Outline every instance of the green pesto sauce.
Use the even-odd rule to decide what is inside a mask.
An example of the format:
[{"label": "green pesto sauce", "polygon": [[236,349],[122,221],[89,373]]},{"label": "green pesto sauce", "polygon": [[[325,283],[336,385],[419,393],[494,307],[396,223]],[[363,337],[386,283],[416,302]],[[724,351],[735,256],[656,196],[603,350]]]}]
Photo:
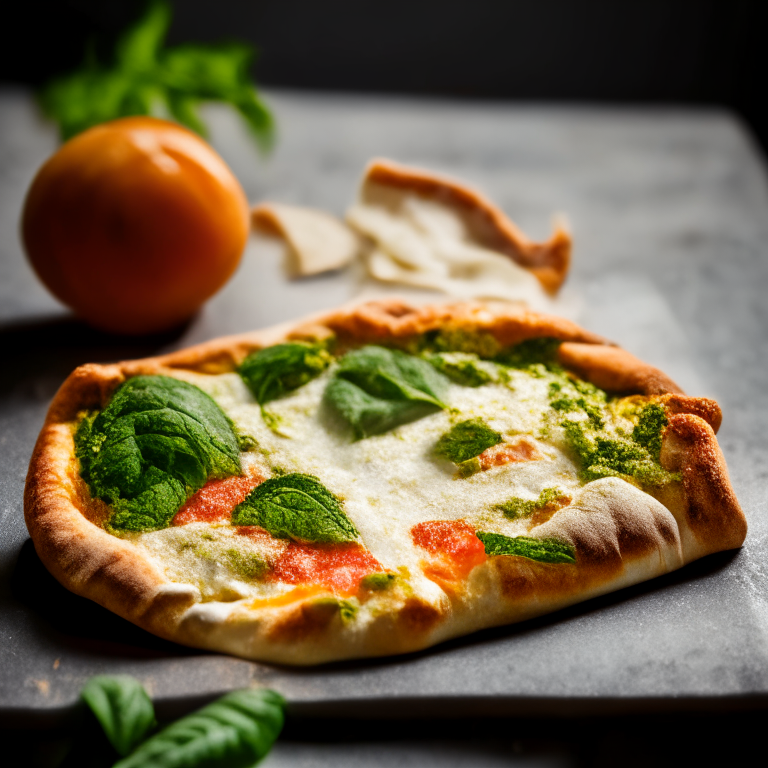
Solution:
[{"label": "green pesto sauce", "polygon": [[507,555],[523,557],[540,562],[557,564],[577,562],[575,550],[570,544],[554,539],[538,539],[521,536],[515,537],[509,537],[501,534],[478,531],[476,535],[483,542],[487,556],[496,556]]},{"label": "green pesto sauce", "polygon": [[495,357],[496,361],[509,367],[520,369],[529,369],[533,367],[535,372],[539,372],[539,367],[543,366],[546,370],[553,367],[560,369],[557,362],[559,348],[562,341],[549,337],[542,337],[527,340],[508,348]]},{"label": "green pesto sauce", "polygon": [[243,432],[235,425],[233,425],[238,445],[239,450],[244,453],[253,451],[258,448],[258,443],[252,435]]},{"label": "green pesto sauce", "polygon": [[444,329],[427,332],[417,339],[409,351],[416,353],[436,354],[443,353],[460,353],[474,355],[483,360],[491,360],[505,366],[518,369],[528,369],[535,375],[551,368],[561,370],[557,362],[560,340],[549,337],[529,339],[506,348],[490,333],[482,331],[471,331],[460,329]]},{"label": "green pesto sauce", "polygon": [[462,464],[478,456],[487,449],[502,442],[502,435],[489,427],[480,419],[476,418],[460,422],[452,427],[448,432],[441,436],[436,445],[435,450],[437,454],[444,457],[458,465]]},{"label": "green pesto sauce", "polygon": [[[547,374],[551,379],[549,386],[549,402],[557,423],[564,429],[568,444],[580,463],[580,479],[584,482],[611,476],[632,479],[645,486],[657,487],[680,480],[679,475],[665,470],[658,464],[663,431],[668,422],[663,407],[653,403],[642,406],[623,407],[620,414],[616,407],[603,390],[561,369],[550,367]],[[609,429],[617,414],[637,423],[630,434],[620,428]],[[551,423],[542,430],[542,439],[550,437]]]},{"label": "green pesto sauce", "polygon": [[[614,436],[603,435],[588,421],[563,420],[560,424],[565,430],[569,445],[577,456],[581,466],[580,477],[585,482],[611,476],[633,478],[641,484],[653,487],[657,487],[681,480],[679,474],[665,471],[658,462],[658,454],[654,455],[646,445],[661,446],[661,432],[652,431],[666,426],[666,416],[662,422],[654,412],[643,421],[644,429],[640,431],[639,436],[647,444],[639,443],[635,436],[635,431],[629,436],[618,434]],[[659,406],[650,405],[646,408],[655,408]]]},{"label": "green pesto sauce", "polygon": [[190,550],[198,558],[211,561],[221,562],[232,571],[247,580],[260,580],[267,574],[268,566],[264,559],[255,553],[241,551],[233,547],[223,551],[213,548],[204,542],[215,541],[215,537],[207,533],[203,533],[196,537],[198,541],[192,540],[185,541],[179,546],[179,551]]},{"label": "green pesto sauce", "polygon": [[457,352],[476,355],[480,358],[488,360],[493,359],[503,351],[503,347],[491,333],[479,331],[471,331],[460,329],[442,329],[428,332],[417,338],[413,351],[430,353]]},{"label": "green pesto sauce", "polygon": [[513,497],[502,503],[494,506],[494,509],[501,510],[508,519],[515,519],[532,516],[536,511],[543,509],[549,505],[556,503],[564,496],[563,492],[556,488],[546,488],[541,491],[538,499],[532,500],[523,499],[518,497]]},{"label": "green pesto sauce", "polygon": [[453,382],[462,386],[477,387],[492,382],[494,378],[491,373],[480,365],[480,358],[475,354],[460,352],[445,352],[439,353],[426,354],[425,359],[449,379]]},{"label": "green pesto sauce", "polygon": [[255,553],[244,553],[239,550],[233,548],[225,551],[224,553],[227,563],[234,572],[246,579],[260,579],[266,575],[267,569],[267,565],[265,561]]},{"label": "green pesto sauce", "polygon": [[356,602],[341,599],[338,602],[341,619],[347,622],[354,620],[358,612],[359,608]]},{"label": "green pesto sauce", "polygon": [[588,382],[561,375],[561,380],[550,382],[549,389],[550,406],[556,411],[563,413],[585,412],[595,428],[601,429],[604,425],[604,416],[603,412],[607,401],[606,393]]},{"label": "green pesto sauce", "polygon": [[661,448],[661,435],[663,428],[667,426],[668,422],[664,408],[658,404],[650,404],[641,411],[637,425],[633,428],[632,439],[637,443],[645,447],[655,459],[659,459]]},{"label": "green pesto sauce", "polygon": [[389,589],[394,583],[397,577],[394,573],[380,572],[382,573],[373,573],[366,576],[360,582],[362,587],[370,591],[383,591]]}]

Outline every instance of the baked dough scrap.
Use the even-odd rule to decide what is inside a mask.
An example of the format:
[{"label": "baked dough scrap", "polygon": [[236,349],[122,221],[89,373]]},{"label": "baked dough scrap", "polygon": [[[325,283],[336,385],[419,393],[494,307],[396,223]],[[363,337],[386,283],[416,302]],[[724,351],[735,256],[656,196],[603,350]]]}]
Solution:
[{"label": "baked dough scrap", "polygon": [[535,300],[542,286],[550,294],[556,293],[565,279],[570,264],[571,238],[562,221],[558,222],[550,241],[535,244],[497,207],[480,193],[461,183],[430,172],[405,166],[386,160],[373,160],[366,170],[357,202],[347,211],[347,221],[374,243],[368,257],[369,270],[378,279],[437,289],[461,297],[473,296],[483,298]]},{"label": "baked dough scrap", "polygon": [[[31,460],[25,493],[26,524],[42,562],[62,584],[155,634],[180,643],[264,661],[301,665],[413,651],[484,628],[526,619],[669,572],[707,554],[740,546],[746,534],[746,521],[733,492],[715,436],[722,415],[714,400],[687,397],[663,374],[567,320],[514,309],[507,304],[468,303],[415,309],[396,300],[340,310],[270,329],[221,339],[157,358],[79,367],[64,383],[51,406]],[[269,475],[273,490],[299,472],[325,485],[352,526],[343,544],[314,544],[272,535],[258,525],[198,521],[142,532],[110,529],[111,508],[92,496],[75,453],[75,436],[87,413],[105,409],[122,383],[138,376],[167,376],[206,390],[257,446],[243,447],[243,472],[263,499]],[[481,378],[441,390],[447,408],[429,404],[426,415],[358,441],[334,431],[324,394],[350,354],[371,344],[382,359],[402,361],[416,350],[452,375],[470,372]],[[326,348],[333,338],[335,362],[324,361],[312,379],[258,407],[236,370],[250,354],[287,342],[298,342],[299,351]],[[605,442],[630,452],[603,465],[596,453],[579,465],[564,434],[584,435],[597,422],[616,417]],[[482,452],[468,460],[444,458],[467,448],[462,431],[480,436]],[[520,363],[520,349],[548,350],[552,363]],[[657,419],[655,431],[642,426],[645,412]],[[587,381],[591,380],[610,393],[607,400]],[[334,563],[333,582],[324,581],[329,563]]]},{"label": "baked dough scrap", "polygon": [[262,203],[252,209],[252,220],[256,228],[285,239],[289,249],[288,271],[293,276],[308,276],[345,267],[356,257],[360,248],[360,242],[355,233],[335,217],[319,210],[277,203]]}]

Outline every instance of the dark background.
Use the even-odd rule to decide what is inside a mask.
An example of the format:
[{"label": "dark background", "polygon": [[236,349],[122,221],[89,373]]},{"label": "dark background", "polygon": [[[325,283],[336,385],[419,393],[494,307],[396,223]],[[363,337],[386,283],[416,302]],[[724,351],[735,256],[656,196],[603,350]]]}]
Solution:
[{"label": "dark background", "polygon": [[[256,43],[261,53],[253,71],[259,84],[285,87],[453,96],[475,98],[631,103],[719,104],[731,107],[749,123],[764,149],[768,146],[768,121],[763,113],[765,94],[765,34],[760,11],[765,4],[751,0],[506,0],[224,0],[178,0],[168,43],[239,38]],[[81,63],[86,40],[93,39],[104,52],[119,31],[142,11],[143,0],[29,0],[13,5],[13,20],[5,15],[0,53],[0,80],[36,85]]]}]

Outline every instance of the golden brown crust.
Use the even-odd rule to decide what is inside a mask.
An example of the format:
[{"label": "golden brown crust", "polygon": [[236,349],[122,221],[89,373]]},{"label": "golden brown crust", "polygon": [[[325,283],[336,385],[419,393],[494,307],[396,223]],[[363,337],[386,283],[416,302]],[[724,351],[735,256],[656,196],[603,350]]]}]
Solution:
[{"label": "golden brown crust", "polygon": [[455,181],[429,172],[401,165],[388,160],[379,159],[370,162],[363,181],[381,186],[407,190],[443,202],[460,211],[474,240],[484,247],[508,256],[521,266],[529,269],[549,292],[555,293],[564,281],[570,265],[571,243],[570,235],[563,228],[558,227],[548,242],[534,243],[497,207],[481,193]]},{"label": "golden brown crust", "polygon": [[331,623],[338,617],[340,610],[338,601],[327,599],[302,602],[287,608],[279,621],[273,622],[267,636],[271,642],[278,644],[293,644],[299,642],[317,642],[330,627]]},{"label": "golden brown crust", "polygon": [[663,404],[669,414],[692,414],[699,417],[709,424],[716,435],[722,422],[722,412],[718,403],[710,398],[697,398],[679,394],[668,394],[660,397],[658,401]]},{"label": "golden brown crust", "polygon": [[683,542],[689,559],[710,553],[740,547],[746,535],[747,523],[729,480],[725,461],[716,439],[713,428],[701,417],[692,413],[679,413],[670,416],[662,447],[661,462],[665,468],[682,474],[685,493],[684,507],[685,531],[691,535]]},{"label": "golden brown crust", "polygon": [[[184,643],[261,659],[300,664],[413,650],[484,627],[523,619],[664,573],[705,554],[741,545],[747,526],[728,479],[726,467],[714,435],[722,417],[715,401],[686,396],[662,373],[568,321],[495,304],[468,303],[415,309],[398,301],[384,301],[336,311],[293,324],[214,341],[164,356],[103,366],[83,365],[66,380],[54,399],[31,459],[25,494],[26,523],[43,563],[63,585],[158,635]],[[115,388],[128,377],[180,369],[217,373],[233,370],[249,352],[288,338],[316,338],[334,332],[343,343],[375,341],[402,342],[430,330],[484,332],[504,346],[538,336],[561,338],[560,363],[611,392],[649,395],[665,407],[670,421],[663,438],[661,461],[665,469],[682,474],[683,482],[652,497],[613,477],[588,483],[574,502],[536,526],[531,533],[540,538],[553,537],[571,542],[577,551],[577,565],[552,566],[517,557],[495,557],[473,570],[465,589],[432,601],[405,594],[363,631],[353,632],[342,617],[338,600],[328,595],[306,595],[284,605],[257,610],[203,602],[195,587],[171,583],[128,542],[110,535],[97,524],[100,518],[75,470],[73,426],[82,410],[104,408]]]},{"label": "golden brown crust", "polygon": [[79,495],[71,476],[73,463],[74,443],[70,424],[47,423],[36,444],[31,461],[25,491],[25,510],[27,526],[39,557],[53,575],[71,591],[91,599],[125,618],[162,636],[171,636],[168,630],[173,624],[172,619],[191,605],[195,599],[186,591],[170,587],[158,571],[128,544],[110,535],[86,518],[72,503]]},{"label": "golden brown crust", "polygon": [[405,340],[433,330],[447,331],[456,330],[487,333],[493,336],[500,345],[507,346],[533,338],[545,336],[566,341],[576,341],[588,344],[610,344],[605,339],[582,329],[574,323],[563,318],[512,308],[506,303],[470,302],[422,307],[417,309],[399,300],[390,300],[370,303],[339,312],[325,320],[325,325],[332,330],[343,340],[366,342]]},{"label": "golden brown crust", "polygon": [[561,345],[559,352],[559,360],[561,364],[602,389],[612,393],[655,395],[670,393],[683,393],[679,386],[659,370],[643,362],[624,350],[617,347],[568,342]]}]

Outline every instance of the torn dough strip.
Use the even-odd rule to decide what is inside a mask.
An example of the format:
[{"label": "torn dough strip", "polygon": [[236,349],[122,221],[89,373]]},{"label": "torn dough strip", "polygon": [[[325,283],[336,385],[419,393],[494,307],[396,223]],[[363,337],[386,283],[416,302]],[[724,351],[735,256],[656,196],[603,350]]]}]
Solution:
[{"label": "torn dough strip", "polygon": [[[487,198],[463,184],[428,172],[396,164],[386,160],[375,160],[368,167],[364,176],[358,200],[347,213],[347,221],[375,242],[379,249],[403,267],[455,278],[453,288],[460,282],[465,282],[463,294],[479,295],[476,290],[469,291],[466,283],[474,281],[497,286],[489,295],[506,298],[513,287],[531,293],[530,283],[522,275],[535,276],[541,286],[551,293],[556,292],[564,281],[570,262],[571,239],[563,223],[559,222],[550,240],[544,243],[534,243]],[[491,267],[494,263],[507,264],[511,269]],[[502,282],[507,282],[506,290],[498,286]],[[423,285],[423,278],[417,278],[419,285]]]},{"label": "torn dough strip", "polygon": [[358,253],[360,244],[356,234],[336,218],[322,211],[276,203],[263,203],[252,209],[252,218],[254,225],[263,231],[283,237],[289,246],[289,272],[294,276],[306,276],[341,268],[349,264]]},{"label": "torn dough strip", "polygon": [[512,300],[525,300],[535,308],[546,308],[547,297],[538,280],[532,273],[499,254],[469,243],[462,237],[460,220],[439,204],[410,195],[403,202],[403,214],[397,215],[382,208],[355,206],[348,211],[348,222],[372,238],[377,245],[367,254],[367,265],[372,276],[379,280],[439,290],[460,298],[494,298]]}]

